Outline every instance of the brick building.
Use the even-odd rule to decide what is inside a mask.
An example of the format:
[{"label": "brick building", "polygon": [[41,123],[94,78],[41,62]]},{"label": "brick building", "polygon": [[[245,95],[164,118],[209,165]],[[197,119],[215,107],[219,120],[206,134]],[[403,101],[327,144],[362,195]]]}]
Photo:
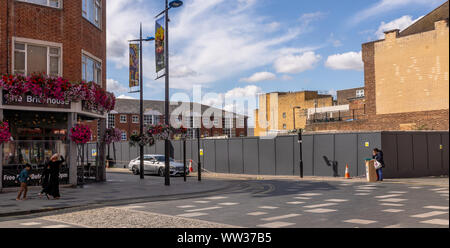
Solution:
[{"label": "brick building", "polygon": [[385,39],[362,44],[362,55],[364,64],[365,90],[365,106],[367,118],[348,122],[335,122],[315,124],[308,126],[308,130],[318,131],[323,130],[449,130],[449,28],[448,24],[449,16],[449,1],[443,4],[401,32],[399,30],[385,31]]},{"label": "brick building", "polygon": [[[255,110],[255,130],[254,132],[255,136],[265,136],[271,133],[284,133],[294,129],[294,114],[295,116],[295,129],[305,128],[307,120],[307,110],[310,108],[316,108],[332,106],[334,105],[334,101],[332,95],[320,94],[316,91],[302,91],[300,92],[276,92],[259,95],[259,108]],[[299,109],[294,107],[301,107]]]},{"label": "brick building", "polygon": [[[188,129],[188,137],[197,137],[197,123],[201,118],[201,137],[208,137],[224,136],[233,137],[245,137],[249,134],[247,131],[248,127],[247,123],[248,117],[214,108],[209,106],[192,103],[171,102],[169,111],[174,119],[181,122],[179,123]],[[108,114],[107,122],[107,126],[117,128],[122,131],[122,140],[127,141],[132,134],[139,134],[139,113],[140,109],[139,100],[129,99],[117,99],[115,109]],[[144,100],[144,125],[160,124],[164,123],[164,101]],[[97,124],[94,120],[89,123],[91,130],[97,130]],[[198,113],[197,108],[201,108],[202,118]],[[93,140],[97,139],[94,135]]]},{"label": "brick building", "polygon": [[[50,0],[46,1],[38,0],[0,0],[0,74],[23,74],[44,73],[51,76],[60,76],[70,81],[80,81],[95,82],[106,90],[106,0]],[[27,106],[16,104],[5,103],[3,96],[0,105],[0,119],[7,120],[10,124],[14,141],[4,145],[2,154],[16,154],[22,157],[25,161],[37,166],[50,154],[57,152],[65,156],[70,168],[70,183],[75,184],[77,179],[76,158],[77,151],[75,145],[67,140],[68,130],[76,123],[96,119],[103,129],[106,125],[106,115],[90,111],[84,108],[81,102],[72,102],[60,104],[45,104],[38,102],[28,102]],[[4,155],[1,164],[6,164]],[[104,156],[104,152],[100,151],[100,156]]]}]

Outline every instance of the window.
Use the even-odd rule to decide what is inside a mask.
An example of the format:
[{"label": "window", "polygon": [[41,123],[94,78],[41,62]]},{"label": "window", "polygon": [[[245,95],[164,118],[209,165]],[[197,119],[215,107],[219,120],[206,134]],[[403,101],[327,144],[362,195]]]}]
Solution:
[{"label": "window", "polygon": [[202,118],[203,126],[209,126],[211,121],[210,118],[211,117],[204,117]]},{"label": "window", "polygon": [[113,114],[108,114],[108,128],[114,128],[115,126],[115,115]]},{"label": "window", "polygon": [[122,131],[121,137],[122,141],[126,141],[127,139],[127,133],[124,131]]},{"label": "window", "polygon": [[100,85],[101,85],[102,81],[102,63],[97,60],[84,54],[82,56],[82,80],[86,81],[87,82],[94,82]]},{"label": "window", "polygon": [[153,116],[151,115],[144,115],[144,119],[143,122],[144,120],[144,125],[152,125],[153,123]]},{"label": "window", "polygon": [[127,116],[125,115],[120,115],[120,123],[127,123]]},{"label": "window", "polygon": [[286,124],[283,124],[283,129],[286,129],[287,128]]},{"label": "window", "polygon": [[362,90],[357,90],[356,93],[356,97],[364,97],[365,96],[365,92],[363,88]]},{"label": "window", "polygon": [[139,116],[135,115],[133,115],[132,118],[132,123],[139,123]]},{"label": "window", "polygon": [[62,0],[18,0],[24,2],[32,3],[45,6],[57,8],[61,8],[62,4]]},{"label": "window", "polygon": [[225,118],[224,121],[225,119],[224,127],[227,128],[233,128],[233,119],[231,118]]},{"label": "window", "polygon": [[245,128],[245,119],[243,118],[239,118],[239,126],[236,128]]},{"label": "window", "polygon": [[138,131],[134,130],[132,133],[132,135],[137,135],[138,133]]},{"label": "window", "polygon": [[82,16],[88,20],[97,27],[101,29],[102,10],[101,6],[102,8],[101,0],[83,0],[82,3]]},{"label": "window", "polygon": [[61,76],[61,47],[51,46],[40,44],[37,44],[41,42],[35,41],[38,43],[28,43],[17,41],[14,44],[14,51],[13,70],[15,74],[19,74],[28,75],[35,73],[44,73],[51,76]]},{"label": "window", "polygon": [[286,118],[286,113],[285,112],[282,114],[283,118]]},{"label": "window", "polygon": [[215,127],[218,127],[219,125],[219,118],[216,118],[214,117],[213,123]]},{"label": "window", "polygon": [[229,137],[231,137],[231,129],[225,128],[223,130],[223,134]]}]

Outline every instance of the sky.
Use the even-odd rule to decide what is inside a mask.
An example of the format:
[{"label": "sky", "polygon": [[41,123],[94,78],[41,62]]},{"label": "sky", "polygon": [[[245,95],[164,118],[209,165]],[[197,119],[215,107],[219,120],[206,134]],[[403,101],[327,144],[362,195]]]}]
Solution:
[{"label": "sky", "polygon": [[[444,0],[365,0],[361,1],[345,0],[336,1],[326,0],[307,1],[299,0],[185,0],[182,7],[170,10],[169,16],[170,100],[188,100],[236,111],[252,116],[253,109],[257,107],[256,96],[261,93],[314,90],[335,95],[337,90],[364,86],[363,63],[361,57],[361,44],[384,38],[384,31],[405,28],[445,2]],[[107,78],[108,90],[114,92],[118,98],[139,98],[138,93],[130,94],[128,86],[128,40],[138,38],[139,32],[139,22],[143,24],[144,36],[154,36],[155,28],[155,16],[164,9],[164,0],[112,0],[107,2]],[[146,42],[143,53],[144,77],[144,99],[164,100],[164,78],[155,80],[154,42]],[[249,99],[249,103],[243,104],[241,99]]]}]

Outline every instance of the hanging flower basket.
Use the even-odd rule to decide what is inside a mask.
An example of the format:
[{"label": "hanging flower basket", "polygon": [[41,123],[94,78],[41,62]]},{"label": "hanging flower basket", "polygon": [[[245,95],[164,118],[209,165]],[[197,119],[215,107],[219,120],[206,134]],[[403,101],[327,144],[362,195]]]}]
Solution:
[{"label": "hanging flower basket", "polygon": [[77,124],[71,130],[70,137],[72,140],[74,142],[78,144],[85,144],[91,140],[91,134],[92,134],[90,129],[87,125]]},{"label": "hanging flower basket", "polygon": [[187,129],[182,127],[178,129],[170,127],[166,125],[160,124],[156,124],[158,125],[151,125],[147,126],[144,132],[144,135],[140,136],[141,135],[132,135],[130,136],[130,140],[129,142],[131,146],[138,146],[142,145],[143,146],[150,145],[150,146],[154,145],[156,139],[157,140],[164,140],[169,139],[172,135],[176,134],[180,134],[185,137],[186,133],[187,133]]},{"label": "hanging flower basket", "polygon": [[30,76],[16,75],[3,75],[0,79],[0,86],[4,91],[4,96],[6,103],[14,102],[25,95],[30,95],[37,98],[41,102],[46,102],[49,98],[61,101],[78,102],[83,100],[84,106],[87,110],[97,111],[103,113],[113,110],[115,105],[115,98],[114,94],[106,91],[99,85],[93,82],[70,82],[60,77],[51,77],[44,74],[34,74]]},{"label": "hanging flower basket", "polygon": [[11,134],[9,130],[9,126],[8,122],[0,121],[0,145],[11,140]]},{"label": "hanging flower basket", "polygon": [[114,142],[119,142],[121,139],[121,133],[120,129],[116,128],[110,128],[106,129],[103,142],[108,145]]}]

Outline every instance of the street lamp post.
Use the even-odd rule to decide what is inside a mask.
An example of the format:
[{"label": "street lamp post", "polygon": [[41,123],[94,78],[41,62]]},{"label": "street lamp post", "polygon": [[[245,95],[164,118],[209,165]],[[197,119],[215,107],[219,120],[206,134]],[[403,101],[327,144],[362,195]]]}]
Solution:
[{"label": "street lamp post", "polygon": [[[140,79],[139,77],[140,87],[139,91],[140,93],[140,115],[139,119],[140,123],[140,137],[142,137],[144,132],[143,129],[143,124],[144,126],[143,119],[144,119],[143,114],[143,41],[152,41],[156,39],[153,37],[148,37],[145,39],[143,39],[142,24],[141,22],[140,27],[140,38],[138,39],[133,40],[129,40],[129,42],[139,42],[140,46],[140,50],[139,54],[140,58],[140,66],[139,73]],[[144,179],[144,147],[141,143],[140,146],[140,166],[139,170],[140,174],[140,179]]]},{"label": "street lamp post", "polygon": [[[168,13],[169,9],[179,7],[183,5],[183,2],[179,0],[174,0],[169,3],[168,0],[165,0],[165,10],[156,16],[157,19],[161,14],[165,14],[165,24],[164,43],[165,77],[165,125],[170,127],[169,118],[169,51],[168,53],[169,47],[169,17]],[[168,186],[170,185],[170,147],[169,136],[165,140],[165,185]]]},{"label": "street lamp post", "polygon": [[[300,129],[298,133],[299,150],[299,155],[300,177],[303,178],[303,167],[302,150],[302,129]],[[301,107],[297,106],[296,105],[293,109],[293,116],[294,126],[294,130],[296,130],[295,123],[295,109],[301,109]]]}]

